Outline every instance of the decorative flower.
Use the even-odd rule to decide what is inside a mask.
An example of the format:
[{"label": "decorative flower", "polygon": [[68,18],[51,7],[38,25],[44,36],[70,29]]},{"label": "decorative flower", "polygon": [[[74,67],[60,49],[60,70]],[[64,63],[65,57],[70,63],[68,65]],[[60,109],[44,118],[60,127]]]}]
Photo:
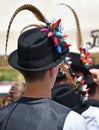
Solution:
[{"label": "decorative flower", "polygon": [[88,87],[87,89],[87,84],[85,84],[85,79],[84,81],[82,76],[78,77],[79,78],[75,77],[74,76],[74,80],[76,84],[76,90],[80,96],[82,102],[85,102],[83,101],[88,100],[89,93],[88,95],[88,93],[90,89]]},{"label": "decorative flower", "polygon": [[71,46],[69,45],[71,44],[67,44],[65,41],[65,38],[68,36],[66,34],[62,34],[63,28],[61,23],[61,19],[60,19],[55,22],[51,23],[47,23],[47,28],[42,28],[41,31],[44,32],[48,32],[48,37],[51,37],[54,42],[54,46],[55,46],[57,51],[60,53],[62,53],[65,47]]},{"label": "decorative flower", "polygon": [[80,47],[80,51],[81,55],[80,54],[80,59],[84,67],[88,68],[92,63],[92,59],[90,57],[90,53],[89,53],[87,48]]},{"label": "decorative flower", "polygon": [[62,64],[63,62],[65,67],[68,71],[69,70],[72,63],[71,61],[71,57],[67,56],[66,56],[63,61]]}]

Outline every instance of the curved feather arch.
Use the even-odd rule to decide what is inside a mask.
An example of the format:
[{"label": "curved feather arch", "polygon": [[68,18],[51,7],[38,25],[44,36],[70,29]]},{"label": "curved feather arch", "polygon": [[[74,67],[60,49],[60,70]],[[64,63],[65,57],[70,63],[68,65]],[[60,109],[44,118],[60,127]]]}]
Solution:
[{"label": "curved feather arch", "polygon": [[64,3],[60,3],[59,5],[63,5],[70,9],[72,12],[74,16],[76,24],[77,30],[77,45],[79,51],[80,49],[80,48],[82,45],[82,37],[80,25],[79,19],[76,12],[75,11],[70,5]]},{"label": "curved feather arch", "polygon": [[26,29],[34,26],[35,27],[43,28],[44,26],[40,24],[30,24],[26,26],[21,30],[22,31],[19,33],[23,33]]},{"label": "curved feather arch", "polygon": [[5,51],[5,59],[7,55],[7,48],[9,36],[11,26],[13,21],[15,17],[20,11],[27,10],[31,11],[39,21],[46,23],[46,21],[43,15],[40,10],[33,5],[29,4],[24,4],[26,5],[23,5],[16,9],[16,10],[12,16],[9,23],[6,36],[6,40]]}]

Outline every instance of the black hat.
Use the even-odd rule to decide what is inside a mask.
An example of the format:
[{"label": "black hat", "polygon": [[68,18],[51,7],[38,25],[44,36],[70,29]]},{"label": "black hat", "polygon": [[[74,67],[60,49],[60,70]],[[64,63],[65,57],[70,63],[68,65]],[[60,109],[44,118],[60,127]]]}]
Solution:
[{"label": "black hat", "polygon": [[72,63],[71,66],[72,70],[79,71],[83,73],[85,75],[90,74],[89,69],[88,69],[82,65],[80,58],[80,54],[78,53],[70,52],[70,55]]},{"label": "black hat", "polygon": [[61,104],[70,107],[68,108],[73,108],[79,105],[80,101],[80,100],[79,96],[78,96],[73,88],[74,87],[70,84],[65,83],[67,84],[59,84],[53,87],[52,90],[52,99],[57,102]]},{"label": "black hat", "polygon": [[59,53],[56,49],[54,45],[54,42],[51,37],[48,37],[48,32],[43,32],[42,33],[41,28],[36,28],[25,31],[21,34],[18,39],[18,49],[11,53],[8,59],[9,64],[13,67],[19,70],[34,71],[41,71],[49,69],[56,66],[57,65],[65,58],[67,53],[69,50],[69,48],[67,47],[65,47],[63,52],[61,53]]}]

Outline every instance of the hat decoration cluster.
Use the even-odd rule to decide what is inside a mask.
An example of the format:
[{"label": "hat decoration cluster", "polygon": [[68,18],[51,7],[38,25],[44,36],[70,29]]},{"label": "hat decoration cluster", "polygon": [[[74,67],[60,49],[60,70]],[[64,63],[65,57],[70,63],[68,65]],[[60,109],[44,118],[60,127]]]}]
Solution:
[{"label": "hat decoration cluster", "polygon": [[[71,61],[71,57],[67,56],[66,56],[62,62],[62,64],[63,64],[65,69],[69,71],[70,68],[72,63]],[[60,72],[64,74],[65,74],[64,70],[61,68],[60,67]]]},{"label": "hat decoration cluster", "polygon": [[88,52],[88,48],[86,48],[80,47],[80,51],[81,55],[80,53],[80,59],[82,63],[82,65],[86,68],[88,68],[91,64],[92,66],[92,59],[90,57],[90,53]]},{"label": "hat decoration cluster", "polygon": [[90,89],[88,87],[87,89],[87,84],[85,84],[85,81],[82,76],[78,77],[78,79],[75,75],[74,80],[76,85],[76,89],[78,93],[80,96],[81,101],[83,102],[88,99],[89,94],[88,93]]},{"label": "hat decoration cluster", "polygon": [[62,62],[63,64],[64,62],[64,66],[68,71],[70,68],[72,63],[71,58],[72,57],[66,56]]},{"label": "hat decoration cluster", "polygon": [[69,47],[70,45],[71,44],[67,44],[65,40],[65,39],[68,35],[62,33],[63,29],[61,22],[61,19],[59,19],[56,21],[51,23],[47,23],[47,27],[42,28],[41,31],[44,32],[48,32],[48,37],[51,37],[54,42],[54,45],[56,49],[58,52],[59,53],[63,53],[63,52],[65,48],[65,47]]}]

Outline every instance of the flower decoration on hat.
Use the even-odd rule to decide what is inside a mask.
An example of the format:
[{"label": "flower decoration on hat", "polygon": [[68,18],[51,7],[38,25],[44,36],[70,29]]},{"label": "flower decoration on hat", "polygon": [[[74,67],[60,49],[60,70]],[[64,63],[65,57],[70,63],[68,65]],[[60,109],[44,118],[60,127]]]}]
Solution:
[{"label": "flower decoration on hat", "polygon": [[88,100],[89,93],[88,95],[88,93],[90,89],[88,87],[87,89],[87,84],[85,84],[85,79],[84,81],[82,76],[78,77],[79,78],[75,77],[74,76],[74,80],[76,85],[76,90],[77,92],[80,96],[82,103],[86,100]]},{"label": "flower decoration on hat", "polygon": [[55,46],[57,51],[59,52],[57,53],[63,53],[65,47],[69,47],[70,45],[71,44],[67,44],[65,40],[65,39],[67,36],[67,35],[62,33],[63,30],[61,22],[61,19],[58,19],[57,21],[50,23],[47,22],[47,28],[42,28],[41,31],[44,32],[48,32],[48,37],[51,37],[54,42],[54,46]]},{"label": "flower decoration on hat", "polygon": [[84,67],[88,68],[91,64],[92,66],[92,59],[90,57],[90,53],[89,53],[87,48],[80,47],[80,51],[81,55],[80,54],[80,59]]}]

